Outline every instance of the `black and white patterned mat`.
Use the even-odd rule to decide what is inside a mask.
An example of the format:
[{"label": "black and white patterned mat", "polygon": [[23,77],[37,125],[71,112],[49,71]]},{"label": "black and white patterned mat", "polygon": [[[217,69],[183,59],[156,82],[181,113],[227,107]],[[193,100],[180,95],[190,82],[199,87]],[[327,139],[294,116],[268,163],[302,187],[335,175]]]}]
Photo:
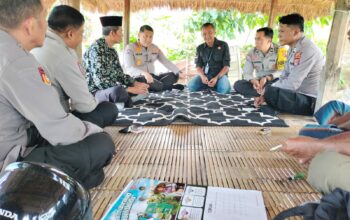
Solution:
[{"label": "black and white patterned mat", "polygon": [[119,112],[118,118],[114,125],[129,125],[133,124],[148,125],[167,125],[179,119],[187,121],[199,125],[214,125],[237,126],[258,126],[283,127],[287,126],[284,121],[275,116],[267,115],[255,109],[252,105],[254,99],[248,99],[238,94],[233,93],[228,95],[224,95],[213,92],[204,91],[202,92],[194,92],[173,90],[160,93],[151,93],[146,99],[136,102],[133,108],[127,108]]}]

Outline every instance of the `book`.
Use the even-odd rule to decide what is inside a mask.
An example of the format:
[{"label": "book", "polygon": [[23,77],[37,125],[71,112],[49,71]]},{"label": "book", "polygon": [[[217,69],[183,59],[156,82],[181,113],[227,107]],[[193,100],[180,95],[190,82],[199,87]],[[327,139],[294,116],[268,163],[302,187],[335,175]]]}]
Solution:
[{"label": "book", "polygon": [[131,181],[125,188],[103,217],[102,220],[146,220],[150,219],[155,220],[206,220],[217,219],[224,220],[235,219],[254,220],[259,219],[263,220],[267,219],[265,208],[261,192],[252,190],[244,190],[213,187],[189,185],[181,183],[173,183],[143,178]]}]

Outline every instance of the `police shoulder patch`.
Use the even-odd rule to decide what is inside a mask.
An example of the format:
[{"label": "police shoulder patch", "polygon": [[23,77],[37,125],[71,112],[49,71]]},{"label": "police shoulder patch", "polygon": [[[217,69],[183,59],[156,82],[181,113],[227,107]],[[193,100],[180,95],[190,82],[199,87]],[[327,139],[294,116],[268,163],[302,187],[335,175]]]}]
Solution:
[{"label": "police shoulder patch", "polygon": [[51,86],[51,82],[47,75],[46,74],[43,68],[42,67],[38,67],[38,71],[40,75],[42,81],[47,85]]}]

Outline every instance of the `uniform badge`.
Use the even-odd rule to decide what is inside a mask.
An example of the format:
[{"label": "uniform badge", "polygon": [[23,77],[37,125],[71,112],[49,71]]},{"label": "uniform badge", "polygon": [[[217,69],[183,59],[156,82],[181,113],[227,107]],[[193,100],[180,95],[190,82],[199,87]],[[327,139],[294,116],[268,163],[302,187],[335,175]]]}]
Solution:
[{"label": "uniform badge", "polygon": [[255,54],[253,54],[252,57],[252,61],[260,61],[259,56]]},{"label": "uniform badge", "polygon": [[133,51],[131,49],[127,49],[126,53],[130,55],[134,54],[133,53]]},{"label": "uniform badge", "polygon": [[300,63],[302,52],[296,52],[294,56],[294,62],[293,62],[295,66],[300,64]]},{"label": "uniform badge", "polygon": [[152,51],[152,54],[157,54],[161,51],[157,48],[154,48]]},{"label": "uniform badge", "polygon": [[47,76],[43,68],[42,67],[38,67],[38,70],[42,80],[45,84],[51,86],[51,82],[49,78]]}]

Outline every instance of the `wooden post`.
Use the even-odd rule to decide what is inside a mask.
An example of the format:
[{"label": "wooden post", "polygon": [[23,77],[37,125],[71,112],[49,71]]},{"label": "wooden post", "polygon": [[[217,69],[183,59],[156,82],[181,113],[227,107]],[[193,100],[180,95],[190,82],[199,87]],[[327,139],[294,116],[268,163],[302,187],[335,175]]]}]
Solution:
[{"label": "wooden post", "polygon": [[341,70],[341,60],[344,52],[345,44],[347,41],[347,33],[349,26],[349,17],[348,0],[337,0],[336,5],[336,9],[334,15],[331,31],[327,47],[327,52],[326,63],[322,71],[320,79],[320,83],[317,100],[315,111],[318,109],[329,100],[336,99],[336,95],[340,76]]},{"label": "wooden post", "polygon": [[124,35],[123,40],[124,48],[129,44],[130,32],[130,4],[131,0],[124,0],[124,12],[123,21]]},{"label": "wooden post", "polygon": [[272,28],[273,29],[276,23],[275,24],[276,17],[275,8],[274,10],[275,6],[276,0],[271,0],[270,11],[269,16],[268,27]]},{"label": "wooden post", "polygon": [[[80,11],[80,5],[81,1],[79,0],[60,0],[60,2],[61,4],[68,5],[75,8],[76,9]],[[80,44],[76,50],[77,54],[80,59],[82,58],[82,44]]]}]

